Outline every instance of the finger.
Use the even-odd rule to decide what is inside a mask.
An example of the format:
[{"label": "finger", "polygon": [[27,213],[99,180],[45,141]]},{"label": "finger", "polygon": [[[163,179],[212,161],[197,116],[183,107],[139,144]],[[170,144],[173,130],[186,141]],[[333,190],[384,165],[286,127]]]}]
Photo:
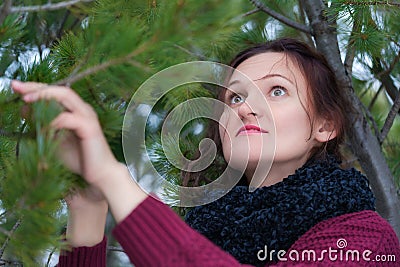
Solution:
[{"label": "finger", "polygon": [[52,127],[57,130],[65,129],[75,131],[78,136],[80,135],[79,132],[80,127],[81,129],[81,124],[80,120],[77,116],[72,113],[68,112],[64,112],[60,114],[51,122],[51,127]]},{"label": "finger", "polygon": [[[59,102],[67,109],[72,110],[74,105],[70,105],[70,103],[76,103],[80,104],[84,103],[82,99],[71,89],[66,87],[61,86],[49,85],[43,83],[31,82],[22,82],[14,80],[11,85],[15,91],[22,94],[25,101],[28,102],[34,102],[40,99],[44,99],[48,100],[53,99]],[[71,101],[68,100],[71,99]]]},{"label": "finger", "polygon": [[96,135],[96,133],[101,132],[99,125],[95,123],[97,120],[91,120],[89,121],[85,118],[81,116],[74,114],[70,112],[63,112],[57,116],[51,123],[51,127],[57,130],[64,129],[70,130],[74,132],[78,138],[83,139],[91,137]]},{"label": "finger", "polygon": [[15,92],[22,94],[25,94],[39,90],[40,90],[48,86],[47,84],[34,82],[22,82],[17,80],[13,80],[12,82],[11,80],[11,86]]},{"label": "finger", "polygon": [[80,98],[78,94],[71,89],[66,87],[52,86],[48,86],[43,89],[34,91],[33,91],[24,95],[23,100],[29,103],[34,102],[40,100],[50,100],[52,99],[58,102],[67,109],[72,112],[85,113],[87,112],[87,104]]},{"label": "finger", "polygon": [[56,130],[55,137],[54,135],[55,140],[60,140],[60,147],[67,146],[72,144],[77,143],[77,136],[72,131],[68,130]]}]

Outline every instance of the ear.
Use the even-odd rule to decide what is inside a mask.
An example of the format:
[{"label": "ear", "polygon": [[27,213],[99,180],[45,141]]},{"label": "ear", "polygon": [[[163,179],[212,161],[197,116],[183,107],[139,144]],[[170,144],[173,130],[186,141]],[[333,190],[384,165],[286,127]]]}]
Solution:
[{"label": "ear", "polygon": [[325,119],[319,119],[316,125],[315,138],[315,139],[320,142],[323,143],[335,138],[337,135],[337,133],[335,129],[334,124],[332,121]]}]

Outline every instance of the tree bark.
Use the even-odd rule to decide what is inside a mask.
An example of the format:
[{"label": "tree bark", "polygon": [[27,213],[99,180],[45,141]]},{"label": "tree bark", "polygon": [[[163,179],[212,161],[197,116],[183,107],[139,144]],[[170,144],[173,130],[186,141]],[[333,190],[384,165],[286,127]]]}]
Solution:
[{"label": "tree bark", "polygon": [[398,197],[394,183],[393,176],[387,164],[376,136],[373,135],[365,117],[362,115],[363,105],[359,99],[355,94],[352,85],[351,78],[347,73],[341,59],[335,28],[331,26],[325,15],[327,8],[322,0],[302,0],[307,15],[312,29],[316,44],[318,50],[323,53],[336,74],[336,78],[339,86],[345,91],[349,100],[353,105],[358,114],[351,115],[351,119],[354,126],[346,130],[354,155],[358,158],[362,168],[369,180],[373,191],[377,199],[376,207],[381,216],[387,220],[392,226],[400,240],[400,201]]}]

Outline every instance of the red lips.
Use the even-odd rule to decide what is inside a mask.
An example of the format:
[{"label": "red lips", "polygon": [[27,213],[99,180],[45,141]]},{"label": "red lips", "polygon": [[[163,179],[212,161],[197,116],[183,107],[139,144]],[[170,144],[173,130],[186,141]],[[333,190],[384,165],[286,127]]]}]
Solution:
[{"label": "red lips", "polygon": [[254,133],[258,134],[263,133],[268,133],[268,131],[264,130],[259,127],[255,125],[246,125],[242,127],[241,127],[238,132],[237,135],[245,135]]}]

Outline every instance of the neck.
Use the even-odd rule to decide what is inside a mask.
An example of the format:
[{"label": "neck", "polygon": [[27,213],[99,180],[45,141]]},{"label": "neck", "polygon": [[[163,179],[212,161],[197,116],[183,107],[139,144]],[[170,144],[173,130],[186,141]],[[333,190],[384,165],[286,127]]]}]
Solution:
[{"label": "neck", "polygon": [[[254,172],[256,168],[248,168],[245,172],[249,185],[252,180],[258,181],[254,184],[259,187],[270,186],[280,182],[287,177],[292,174],[294,174],[297,169],[301,167],[306,163],[306,159],[294,162],[274,162],[269,170],[264,170],[258,171],[258,174]],[[265,176],[266,171],[268,174]]]}]

